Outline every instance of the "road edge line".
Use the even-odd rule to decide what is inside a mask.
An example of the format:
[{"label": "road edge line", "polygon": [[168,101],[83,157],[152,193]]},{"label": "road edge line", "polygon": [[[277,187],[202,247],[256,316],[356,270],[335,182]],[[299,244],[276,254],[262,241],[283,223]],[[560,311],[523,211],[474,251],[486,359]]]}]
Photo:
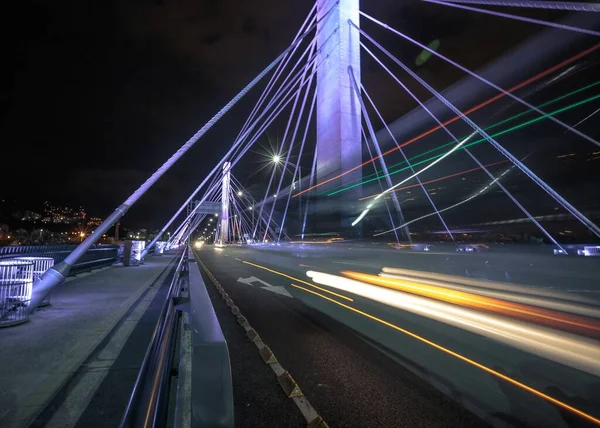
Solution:
[{"label": "road edge line", "polygon": [[265,364],[269,365],[276,376],[279,384],[287,397],[293,400],[297,407],[304,417],[307,423],[307,428],[330,428],[327,424],[304,395],[299,386],[288,371],[283,368],[272,351],[264,342],[256,330],[252,328],[237,306],[216,278],[204,264],[200,259],[198,255],[194,252],[196,259],[219,293],[240,325],[245,330],[247,338],[252,341],[258,349],[259,353]]}]

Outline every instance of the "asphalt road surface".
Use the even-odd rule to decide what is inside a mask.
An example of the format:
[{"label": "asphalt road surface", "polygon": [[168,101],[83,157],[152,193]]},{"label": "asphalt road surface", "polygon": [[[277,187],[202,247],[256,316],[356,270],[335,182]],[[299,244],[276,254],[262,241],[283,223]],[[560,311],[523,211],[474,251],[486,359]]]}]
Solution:
[{"label": "asphalt road surface", "polygon": [[[481,255],[413,254],[401,255],[396,251],[380,247],[315,244],[309,247],[223,247],[206,246],[196,252],[201,260],[218,280],[281,363],[292,374],[307,397],[327,423],[333,427],[432,427],[485,426],[489,423],[507,422],[515,426],[591,426],[590,420],[539,396],[544,394],[591,416],[600,406],[600,380],[589,373],[551,361],[480,335],[348,293],[323,286],[316,288],[307,275],[308,270],[336,274],[345,269],[375,275],[385,266],[426,270],[483,277],[494,280],[519,279],[536,287],[570,278],[568,289],[594,293],[595,287],[577,265],[570,269],[542,257],[526,260],[521,256],[495,259]],[[533,388],[538,395],[499,377],[504,375]],[[532,260],[539,268],[534,277],[531,270]],[[456,352],[458,356],[442,352],[436,346]],[[478,367],[479,363],[493,371],[495,375]],[[466,363],[460,356],[466,356],[472,363]]]},{"label": "asphalt road surface", "polygon": [[[280,276],[242,263],[235,257],[247,256],[246,251],[238,249],[216,252],[212,247],[198,253],[200,259],[223,286],[244,315],[258,332],[282,364],[293,376],[309,400],[328,424],[332,427],[481,427],[488,425],[384,354],[374,348],[362,338],[343,325],[298,300],[277,292],[260,289],[267,284],[279,287],[284,282]],[[234,373],[238,368],[233,364]]]}]

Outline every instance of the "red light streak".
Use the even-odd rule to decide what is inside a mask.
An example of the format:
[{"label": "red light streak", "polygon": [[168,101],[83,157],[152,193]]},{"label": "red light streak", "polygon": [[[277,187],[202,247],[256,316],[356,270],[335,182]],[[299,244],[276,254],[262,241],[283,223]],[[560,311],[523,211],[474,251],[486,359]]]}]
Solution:
[{"label": "red light streak", "polygon": [[[372,158],[338,175],[325,180],[318,183],[293,195],[294,198],[300,195],[330,182],[346,175],[355,170],[363,167],[386,155],[415,142],[424,137],[442,128],[439,124],[436,126],[416,136],[401,144],[397,147],[393,147],[379,155]],[[508,93],[511,93],[538,80],[559,69],[595,51],[600,48],[600,42],[590,48],[581,52],[578,54],[526,80],[507,90]],[[463,115],[468,115],[504,97],[505,93],[501,93],[479,104],[464,112]],[[442,123],[443,126],[446,126],[461,118],[463,116],[456,116]]]},{"label": "red light streak", "polygon": [[[397,192],[422,185],[430,184],[439,181],[446,179],[451,178],[472,172],[482,169],[481,167],[478,167],[462,171],[427,181],[420,184],[415,184],[399,188],[393,191]],[[504,160],[484,165],[484,167],[488,167],[493,166],[504,163],[509,162],[508,160]],[[378,193],[360,198],[359,200],[365,200],[374,197],[378,195]]]}]

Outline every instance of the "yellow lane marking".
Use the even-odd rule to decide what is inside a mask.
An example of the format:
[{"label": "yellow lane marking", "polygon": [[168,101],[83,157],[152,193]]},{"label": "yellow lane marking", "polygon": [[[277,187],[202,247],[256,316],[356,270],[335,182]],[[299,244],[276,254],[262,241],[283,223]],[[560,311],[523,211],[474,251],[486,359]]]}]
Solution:
[{"label": "yellow lane marking", "polygon": [[259,265],[246,261],[242,261],[243,263],[265,270],[272,273],[276,274],[301,283],[317,289],[330,294],[346,300],[352,302],[353,302],[353,299],[338,293],[325,289],[310,283],[288,275],[263,266]]},{"label": "yellow lane marking", "polygon": [[542,392],[482,364],[418,335],[384,320],[354,308],[311,290],[294,284],[290,284],[294,287],[318,296],[349,310],[364,316],[405,334],[465,362],[482,370],[544,399],[545,400],[572,412],[596,424],[600,425],[600,419],[599,419]]}]

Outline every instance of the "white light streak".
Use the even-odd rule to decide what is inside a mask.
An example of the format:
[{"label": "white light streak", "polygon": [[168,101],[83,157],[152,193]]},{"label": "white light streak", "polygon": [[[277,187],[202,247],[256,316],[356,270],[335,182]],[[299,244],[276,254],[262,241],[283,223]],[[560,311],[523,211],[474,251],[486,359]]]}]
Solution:
[{"label": "white light streak", "polygon": [[359,281],[320,272],[308,271],[307,275],[316,283],[358,295],[377,302],[413,313],[484,336],[489,337],[499,342],[578,369],[596,375],[600,375],[600,350],[594,341],[566,333],[495,315],[488,314],[419,296],[368,284]]},{"label": "white light streak", "polygon": [[[463,140],[456,145],[450,150],[427,166],[420,170],[416,172],[407,178],[398,183],[382,192],[375,197],[374,200],[375,201],[379,199],[386,194],[410,180],[416,177],[433,166],[441,161],[457,150],[479,132],[475,131]],[[366,208],[352,224],[353,227],[362,220],[369,210],[373,203]],[[400,228],[398,227],[388,231],[382,233],[387,233],[394,230]],[[399,227],[404,227],[410,223],[406,223]]]}]

